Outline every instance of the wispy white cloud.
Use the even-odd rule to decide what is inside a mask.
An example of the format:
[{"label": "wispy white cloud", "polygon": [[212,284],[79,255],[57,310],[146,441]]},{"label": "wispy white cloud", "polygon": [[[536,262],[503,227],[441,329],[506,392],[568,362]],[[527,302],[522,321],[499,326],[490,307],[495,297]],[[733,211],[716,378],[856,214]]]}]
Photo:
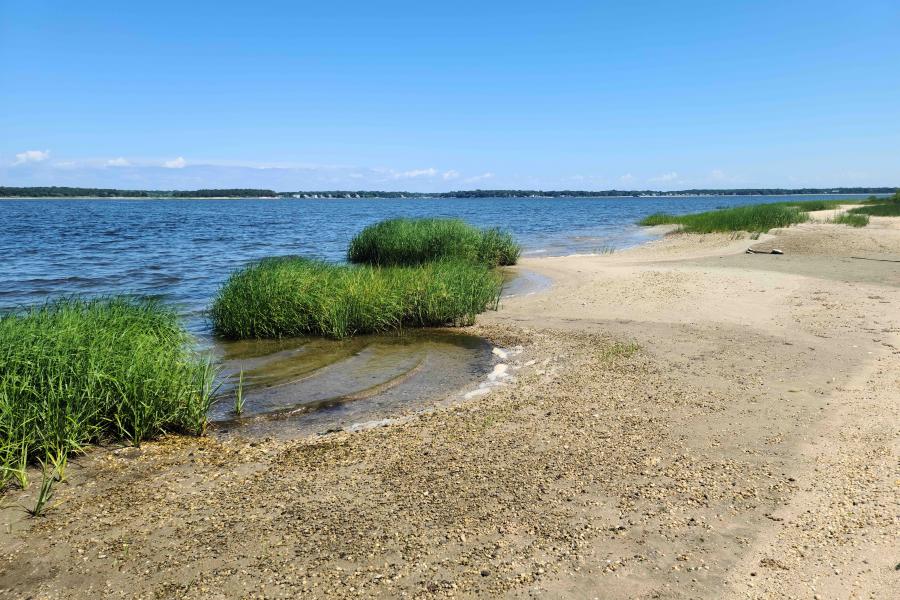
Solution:
[{"label": "wispy white cloud", "polygon": [[635,181],[635,176],[630,173],[627,173],[619,177],[619,182],[629,184]]},{"label": "wispy white cloud", "polygon": [[472,183],[485,180],[490,179],[494,177],[494,173],[490,172],[486,172],[479,175],[474,176],[463,180],[468,183]]},{"label": "wispy white cloud", "polygon": [[713,169],[708,176],[708,180],[714,183],[721,184],[734,184],[741,183],[741,178],[726,172],[720,169]]},{"label": "wispy white cloud", "polygon": [[59,161],[52,163],[51,167],[59,169],[76,169],[84,166],[84,164],[77,161]]},{"label": "wispy white cloud", "polygon": [[599,175],[590,175],[577,174],[568,178],[572,181],[579,182],[583,182],[596,183],[605,181],[607,179],[603,176]]},{"label": "wispy white cloud", "polygon": [[[0,165],[0,180],[11,185],[67,185],[77,187],[180,189],[243,187],[258,187],[281,191],[337,189],[372,189],[422,191],[439,191],[453,186],[476,187],[478,183],[495,177],[493,172],[467,173],[458,169],[433,167],[423,168],[369,167],[353,165],[300,163],[263,163],[187,160],[182,155],[174,158],[123,156],[46,159],[49,153],[45,151],[28,152],[18,156],[18,160],[32,163],[26,168],[15,166],[11,161]],[[522,183],[527,187],[527,177]]]},{"label": "wispy white cloud", "polygon": [[15,155],[16,159],[13,165],[18,165],[27,163],[40,162],[48,159],[50,154],[49,150],[28,150]]},{"label": "wispy white cloud", "polygon": [[677,172],[673,171],[668,172],[658,176],[650,179],[650,181],[662,183],[670,183],[678,180],[679,176]]},{"label": "wispy white cloud", "polygon": [[165,168],[178,169],[182,169],[187,165],[187,161],[182,157],[178,157],[175,159],[166,161],[162,164]]},{"label": "wispy white cloud", "polygon": [[433,168],[428,168],[426,169],[417,169],[399,172],[392,172],[392,179],[411,179],[436,176],[438,173],[437,169]]}]

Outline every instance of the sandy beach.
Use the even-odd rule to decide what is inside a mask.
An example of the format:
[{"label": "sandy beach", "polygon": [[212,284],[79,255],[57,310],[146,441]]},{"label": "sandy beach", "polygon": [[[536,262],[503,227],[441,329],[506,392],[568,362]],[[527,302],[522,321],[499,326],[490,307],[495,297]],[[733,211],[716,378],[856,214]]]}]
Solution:
[{"label": "sandy beach", "polygon": [[814,214],[811,222],[762,236],[674,234],[632,250],[606,255],[527,259],[517,267],[552,279],[550,289],[504,300],[498,312],[482,315],[471,331],[508,350],[506,384],[464,401],[464,389],[432,411],[385,427],[292,440],[170,437],[135,448],[102,448],[76,459],[46,518],[29,519],[19,505],[29,503],[36,488],[8,494],[0,514],[0,596],[14,598],[409,598],[452,597],[581,598],[887,598],[900,584],[897,568],[900,403],[900,219],[875,217],[861,230],[824,222],[828,214]]}]

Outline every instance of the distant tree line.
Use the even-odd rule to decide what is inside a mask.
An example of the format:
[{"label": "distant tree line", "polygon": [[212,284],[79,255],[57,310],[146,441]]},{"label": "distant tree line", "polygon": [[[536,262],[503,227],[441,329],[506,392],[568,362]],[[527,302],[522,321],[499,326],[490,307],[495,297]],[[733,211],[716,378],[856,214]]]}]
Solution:
[{"label": "distant tree line", "polygon": [[394,191],[317,191],[277,192],[265,189],[206,189],[186,191],[180,190],[127,190],[96,188],[54,187],[0,187],[0,197],[42,198],[89,197],[107,198],[112,197],[141,198],[188,198],[229,197],[246,198],[269,197],[336,198],[489,198],[512,197],[603,197],[640,196],[750,195],[837,194],[890,194],[899,190],[895,187],[784,188],[702,189],[693,189],[673,191],[643,190],[615,190],[595,191],[573,190],[550,191],[538,190],[470,190],[434,193],[425,193]]},{"label": "distant tree line", "polygon": [[442,198],[546,197],[585,197],[662,196],[681,195],[685,196],[702,195],[782,195],[809,194],[882,194],[893,193],[899,188],[889,187],[842,187],[838,188],[759,188],[737,189],[695,189],[672,191],[644,190],[608,190],[600,191],[566,190],[551,191],[541,190],[469,190],[433,193],[425,193],[388,191],[305,191],[280,193],[281,196],[289,196],[309,198],[388,198],[411,197]]},{"label": "distant tree line", "polygon": [[200,189],[202,190],[164,192],[163,194],[169,197],[181,198],[226,197],[277,197],[279,194],[272,190],[262,189]]},{"label": "distant tree line", "polygon": [[107,198],[114,197],[139,198],[158,198],[162,197],[179,198],[231,197],[274,197],[279,195],[274,191],[262,189],[206,189],[189,191],[139,190],[125,190],[101,188],[47,187],[0,187],[0,197],[23,197],[40,198],[91,197]]}]

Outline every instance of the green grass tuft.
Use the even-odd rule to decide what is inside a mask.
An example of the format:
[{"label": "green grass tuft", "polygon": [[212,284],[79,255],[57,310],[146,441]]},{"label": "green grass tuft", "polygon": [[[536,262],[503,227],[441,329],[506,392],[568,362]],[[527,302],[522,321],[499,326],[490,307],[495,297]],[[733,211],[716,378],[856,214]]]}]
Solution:
[{"label": "green grass tuft", "polygon": [[383,266],[406,265],[416,265],[438,260],[457,259],[485,265],[491,267],[516,264],[522,249],[509,233],[496,229],[480,230],[458,219],[429,218],[419,219],[398,218],[388,220],[366,227],[351,240],[348,251],[348,261],[355,263]]},{"label": "green grass tuft", "polygon": [[627,343],[623,342],[615,342],[610,345],[603,348],[600,353],[600,358],[606,362],[612,362],[619,358],[628,358],[640,351],[641,347],[639,344],[632,342]]},{"label": "green grass tuft", "polygon": [[886,204],[867,205],[855,208],[849,210],[848,213],[852,215],[885,216],[883,217],[900,216],[900,201]]},{"label": "green grass tuft", "polygon": [[47,464],[41,463],[42,479],[33,507],[25,507],[26,512],[33,518],[45,516],[46,511],[50,508],[48,505],[54,495],[53,487],[57,480],[57,474],[54,472],[48,472]]},{"label": "green grass tuft", "polygon": [[832,210],[838,208],[843,204],[847,204],[847,200],[809,200],[807,201],[788,201],[769,204],[770,205],[793,207],[805,212],[809,212],[827,210]]},{"label": "green grass tuft", "polygon": [[135,444],[168,430],[199,434],[204,432],[214,372],[209,362],[191,351],[192,340],[183,328],[174,312],[153,301],[119,297],[93,300],[65,299],[0,317],[0,484],[14,477],[26,486],[25,464],[41,459],[61,465],[66,455],[90,443],[124,438]]},{"label": "green grass tuft", "polygon": [[[698,233],[745,231],[753,233],[764,233],[773,228],[785,227],[808,220],[808,212],[835,209],[850,201],[844,200],[810,200],[808,201],[791,201],[734,207],[699,213],[683,215],[674,215],[663,213],[652,214],[639,221],[638,225],[651,226],[670,224],[679,225],[679,231]],[[872,197],[865,201],[865,206],[855,208],[835,218],[833,222],[858,227],[868,225],[868,218],[863,219],[861,215],[886,216],[900,216],[900,191],[889,198],[880,199]]]},{"label": "green grass tuft", "polygon": [[900,204],[900,190],[892,196],[885,198],[880,198],[873,195],[868,197],[863,203],[866,204],[883,204],[887,203]]},{"label": "green grass tuft", "polygon": [[638,224],[647,226],[669,224],[679,225],[682,231],[696,233],[727,232],[732,231],[766,232],[773,228],[785,227],[808,220],[808,215],[795,204],[775,203],[737,207],[685,215],[673,215],[657,213],[644,218]]},{"label": "green grass tuft", "polygon": [[836,224],[842,224],[854,227],[864,227],[868,225],[870,219],[868,214],[854,214],[845,212],[836,216],[832,221]]},{"label": "green grass tuft", "polygon": [[408,326],[467,325],[473,323],[477,314],[497,307],[502,286],[502,275],[482,265],[464,261],[441,261],[413,266],[376,267],[365,265],[340,265],[294,257],[267,258],[232,274],[217,294],[211,309],[214,332],[226,338],[271,338],[312,335],[342,338],[357,334],[389,331]]},{"label": "green grass tuft", "polygon": [[660,213],[654,213],[645,217],[638,222],[639,225],[646,226],[655,226],[672,224],[676,224],[680,217],[666,213],[658,212]]}]

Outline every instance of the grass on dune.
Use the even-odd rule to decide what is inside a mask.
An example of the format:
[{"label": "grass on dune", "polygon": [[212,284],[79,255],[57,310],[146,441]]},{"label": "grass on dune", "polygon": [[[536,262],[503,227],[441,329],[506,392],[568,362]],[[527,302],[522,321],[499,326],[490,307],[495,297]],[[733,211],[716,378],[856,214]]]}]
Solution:
[{"label": "grass on dune", "polygon": [[849,214],[876,216],[900,216],[900,203],[889,203],[891,204],[868,205],[855,208],[849,210]]},{"label": "grass on dune", "polygon": [[847,204],[847,200],[809,200],[805,201],[786,201],[771,204],[774,205],[790,207],[794,207],[804,212],[808,212],[837,209],[843,204]]},{"label": "grass on dune", "polygon": [[[679,225],[681,231],[699,233],[738,231],[746,231],[754,233],[764,233],[774,228],[785,227],[809,220],[808,212],[835,209],[843,204],[847,204],[849,200],[809,200],[807,201],[788,201],[764,204],[742,206],[684,215],[673,215],[665,213],[655,213],[639,221],[639,225],[650,226],[669,224]],[[868,218],[863,215],[882,216],[900,216],[900,191],[889,198],[881,198],[871,197],[864,202],[864,206],[855,208],[835,218],[833,222],[858,227],[868,225]]]},{"label": "grass on dune", "polygon": [[880,216],[887,217],[900,216],[900,192],[896,192],[893,196],[886,198],[882,198],[870,197],[862,206],[851,209],[847,212],[848,216],[865,217],[868,224],[868,216]]},{"label": "grass on dune", "polygon": [[413,219],[399,218],[388,220],[366,227],[351,240],[348,251],[348,260],[352,263],[358,263],[384,266],[421,264],[437,260],[456,259],[482,264],[492,267],[516,264],[522,249],[509,233],[496,229],[481,230],[457,219],[433,218]]},{"label": "grass on dune", "polygon": [[796,205],[776,203],[736,207],[686,215],[676,215],[657,213],[644,218],[638,224],[647,226],[673,224],[679,225],[681,231],[696,233],[729,232],[733,231],[766,232],[774,228],[785,227],[808,220],[808,215]]},{"label": "grass on dune", "polygon": [[466,325],[473,323],[476,315],[497,306],[502,286],[502,274],[485,266],[465,261],[440,261],[410,266],[379,267],[366,265],[339,265],[296,257],[267,258],[232,274],[220,290],[210,310],[214,331],[225,338],[276,338],[311,334],[342,338],[357,334],[391,331],[410,326]]},{"label": "grass on dune", "polygon": [[15,476],[23,486],[27,483],[24,467],[34,460],[56,465],[61,471],[67,455],[92,442],[123,439],[135,444],[168,430],[197,434],[205,432],[214,371],[209,362],[192,351],[192,340],[182,327],[175,313],[153,301],[117,297],[91,300],[65,299],[0,317],[0,484]]},{"label": "grass on dune", "polygon": [[880,198],[876,196],[869,196],[866,200],[861,203],[866,204],[900,204],[900,190],[893,195],[889,197],[884,198]]},{"label": "grass on dune", "polygon": [[870,220],[868,214],[857,214],[846,212],[836,216],[833,220],[833,223],[847,225],[853,227],[864,227],[868,225]]}]

